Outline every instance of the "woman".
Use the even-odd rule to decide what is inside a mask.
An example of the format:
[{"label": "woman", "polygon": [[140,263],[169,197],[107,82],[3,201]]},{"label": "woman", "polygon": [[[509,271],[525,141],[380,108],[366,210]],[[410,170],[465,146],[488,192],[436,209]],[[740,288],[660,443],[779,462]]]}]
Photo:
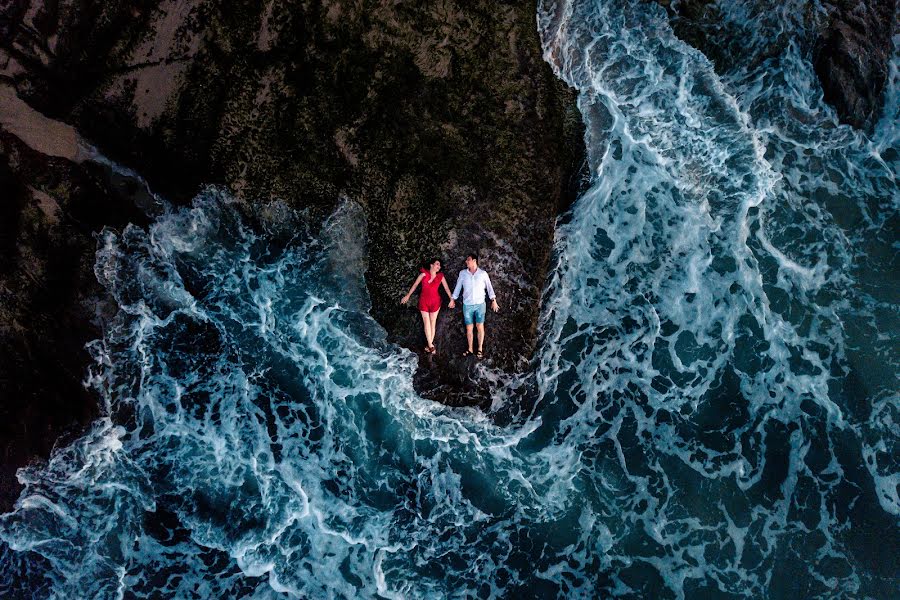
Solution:
[{"label": "woman", "polygon": [[439,288],[442,284],[448,296],[451,297],[451,292],[443,274],[439,272],[441,268],[440,260],[435,259],[428,264],[428,269],[423,268],[408,292],[401,300],[401,304],[406,304],[417,286],[421,283],[422,287],[418,307],[422,317],[426,341],[425,352],[434,354],[436,350],[433,343],[435,334],[437,317],[441,307]]}]

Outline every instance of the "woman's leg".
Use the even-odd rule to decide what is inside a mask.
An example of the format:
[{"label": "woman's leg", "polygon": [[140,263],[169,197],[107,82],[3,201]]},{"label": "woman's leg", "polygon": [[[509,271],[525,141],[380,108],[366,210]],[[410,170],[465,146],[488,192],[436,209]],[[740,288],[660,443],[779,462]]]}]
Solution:
[{"label": "woman's leg", "polygon": [[420,311],[422,318],[423,322],[423,326],[426,339],[426,349],[431,347],[434,334],[431,325],[431,320],[428,312],[424,311]]},{"label": "woman's leg", "polygon": [[439,311],[440,310],[433,312],[429,313],[430,324],[431,328],[431,337],[429,345],[432,347],[434,346],[434,338],[436,334],[436,323]]}]

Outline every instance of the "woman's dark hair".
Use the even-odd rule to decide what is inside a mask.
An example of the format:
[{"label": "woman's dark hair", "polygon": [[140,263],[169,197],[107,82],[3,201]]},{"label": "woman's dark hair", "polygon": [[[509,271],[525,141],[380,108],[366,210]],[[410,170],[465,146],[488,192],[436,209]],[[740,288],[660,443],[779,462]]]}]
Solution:
[{"label": "woman's dark hair", "polygon": [[443,261],[439,258],[435,257],[426,262],[424,266],[424,267],[427,271],[433,263],[437,262],[441,262],[442,266],[443,265]]}]

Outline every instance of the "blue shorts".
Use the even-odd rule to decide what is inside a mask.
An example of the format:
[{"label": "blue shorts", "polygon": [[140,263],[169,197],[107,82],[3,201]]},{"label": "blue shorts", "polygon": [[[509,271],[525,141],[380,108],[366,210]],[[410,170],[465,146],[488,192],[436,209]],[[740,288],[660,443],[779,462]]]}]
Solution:
[{"label": "blue shorts", "polygon": [[463,316],[465,325],[472,325],[473,322],[479,324],[484,323],[486,312],[486,303],[480,303],[482,304],[473,305],[463,304]]}]

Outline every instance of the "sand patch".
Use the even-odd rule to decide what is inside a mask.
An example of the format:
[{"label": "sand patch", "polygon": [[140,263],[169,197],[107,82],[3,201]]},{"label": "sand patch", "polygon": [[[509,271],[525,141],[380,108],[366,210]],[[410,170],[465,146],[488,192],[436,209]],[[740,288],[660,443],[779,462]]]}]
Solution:
[{"label": "sand patch", "polygon": [[260,28],[257,39],[257,48],[261,51],[265,52],[271,49],[276,38],[276,34],[272,26],[274,2],[270,0],[265,6],[261,19]]},{"label": "sand patch", "polygon": [[106,96],[115,95],[115,90],[124,89],[123,83],[135,82],[133,104],[138,128],[148,128],[163,113],[169,100],[178,89],[189,61],[200,49],[203,37],[188,27],[189,19],[199,4],[195,1],[185,2],[166,0],[156,9],[157,15],[150,28],[154,34],[136,48],[131,55],[132,71],[115,81],[106,92]]},{"label": "sand patch", "polygon": [[24,74],[26,71],[22,65],[6,52],[0,50],[0,74],[11,79],[15,78],[18,75]]},{"label": "sand patch", "polygon": [[354,167],[358,165],[358,151],[349,140],[352,135],[352,131],[349,131],[343,128],[339,128],[334,135],[334,140],[343,157]]},{"label": "sand patch", "polygon": [[85,143],[73,127],[65,123],[48,118],[31,107],[19,97],[11,86],[0,84],[0,127],[15,136],[32,149],[45,155],[64,158],[79,164],[91,156],[90,144]]},{"label": "sand patch", "polygon": [[158,15],[149,28],[154,34],[136,48],[130,57],[134,64],[153,62],[159,62],[179,58],[189,57],[195,55],[199,49],[202,41],[202,36],[190,30],[188,26],[188,19],[200,3],[195,1],[181,2],[174,0],[166,0],[156,10]]},{"label": "sand patch", "polygon": [[170,63],[147,66],[125,77],[126,82],[130,80],[135,82],[135,88],[133,102],[136,118],[136,123],[139,128],[145,129],[151,126],[156,119],[162,115],[169,100],[178,88],[186,68],[184,63]]},{"label": "sand patch", "polygon": [[60,207],[58,203],[53,197],[42,191],[29,186],[32,197],[50,225],[55,225],[59,220]]}]

